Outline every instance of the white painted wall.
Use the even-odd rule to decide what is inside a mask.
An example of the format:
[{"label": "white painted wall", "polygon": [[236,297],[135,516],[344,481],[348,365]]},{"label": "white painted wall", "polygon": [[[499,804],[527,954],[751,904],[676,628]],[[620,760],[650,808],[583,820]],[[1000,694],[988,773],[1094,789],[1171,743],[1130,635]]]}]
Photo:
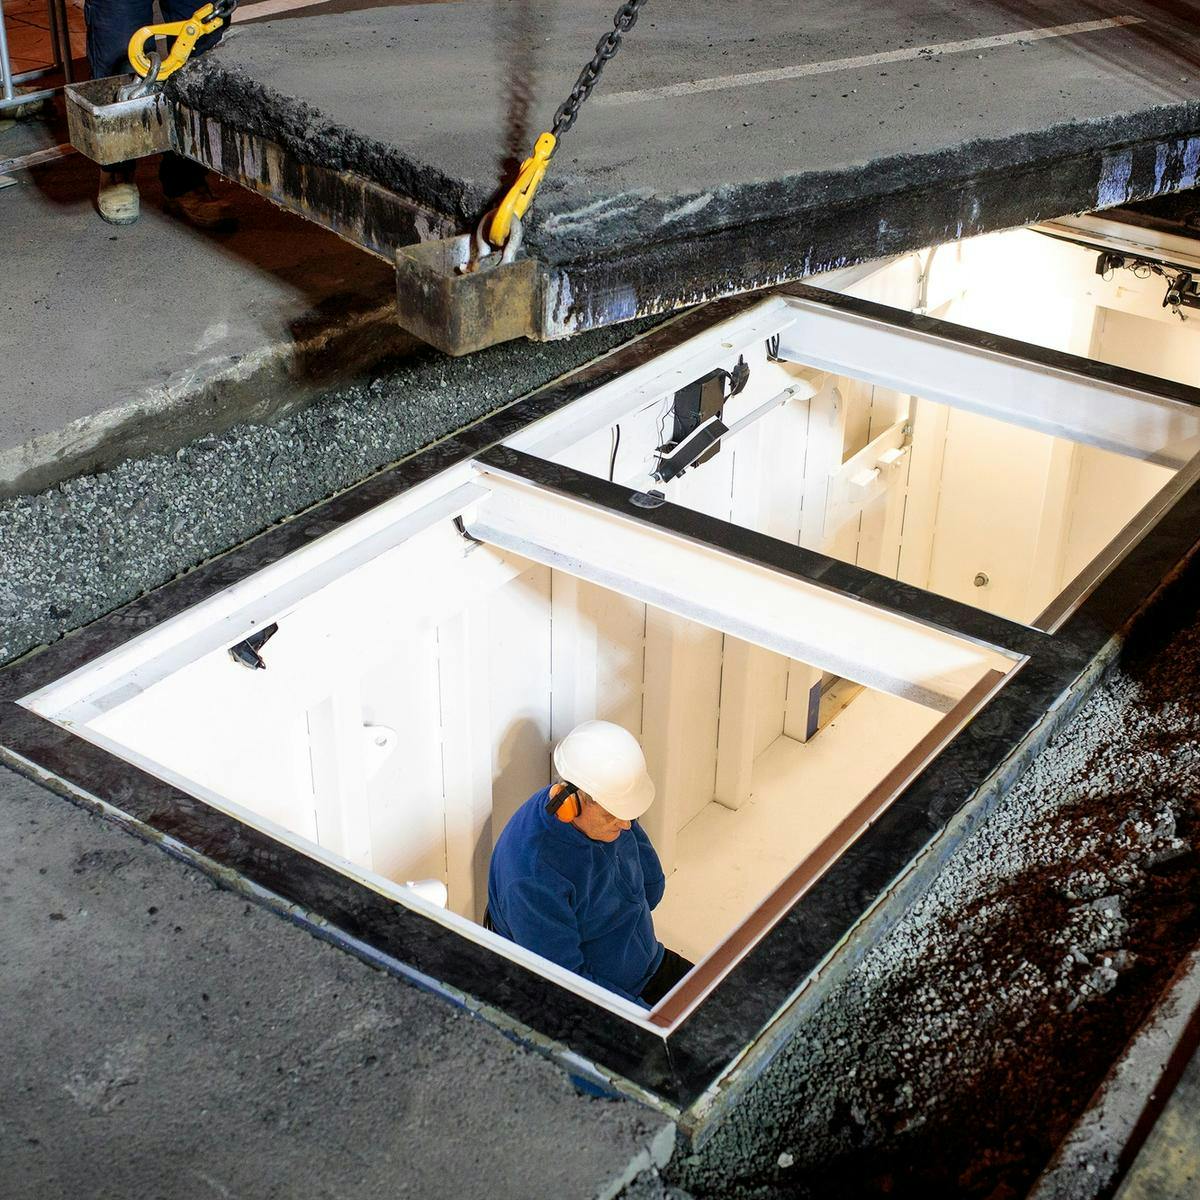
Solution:
[{"label": "white painted wall", "polygon": [[[805,485],[808,507],[800,523],[799,542],[851,562],[1016,619],[1032,621],[1171,477],[1167,469],[912,397],[886,393],[858,379],[838,378],[836,405],[823,396],[811,401]],[[1120,272],[1107,281],[1095,275],[1096,253],[1028,231],[1011,231],[907,256],[846,287],[850,295],[912,309],[999,334],[1193,384],[1200,382],[1200,322],[1185,323],[1160,305],[1165,284]],[[872,456],[863,449],[886,425],[907,415],[912,423],[908,457],[847,509],[845,476]]]},{"label": "white painted wall", "polygon": [[[936,543],[927,586],[960,599],[982,599],[991,610],[1030,621],[1071,582],[1171,476],[1168,468],[1026,431],[1006,432],[993,421],[971,433],[964,427],[987,419],[956,411],[950,415],[946,439],[958,452],[947,456],[939,485]],[[949,319],[997,333],[1181,382],[1200,383],[1200,332],[1162,308],[1163,281],[1140,280],[1124,270],[1105,280],[1095,274],[1096,253],[1025,230],[963,242],[953,274],[961,292],[946,305]],[[972,563],[990,577],[986,589],[974,589]]]}]

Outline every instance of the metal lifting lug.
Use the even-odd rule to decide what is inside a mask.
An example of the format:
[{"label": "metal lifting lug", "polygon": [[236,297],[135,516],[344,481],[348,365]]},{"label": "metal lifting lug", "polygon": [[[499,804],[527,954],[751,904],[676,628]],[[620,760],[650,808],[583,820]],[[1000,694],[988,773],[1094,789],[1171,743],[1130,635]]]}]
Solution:
[{"label": "metal lifting lug", "polygon": [[173,149],[173,137],[168,104],[160,89],[151,83],[124,75],[68,84],[65,89],[66,108],[70,140],[75,149],[100,165],[116,164]]},{"label": "metal lifting lug", "polygon": [[[186,63],[200,38],[217,31],[229,21],[238,0],[217,0],[199,7],[189,20],[144,26],[131,37],[127,53],[135,76],[114,76],[68,84],[65,89],[70,141],[75,148],[100,165],[111,165],[174,149],[169,106],[161,91],[161,83]],[[174,39],[165,60],[154,47],[148,54],[146,48],[158,35]]]},{"label": "metal lifting lug", "polygon": [[160,81],[166,79],[187,62],[200,38],[217,31],[228,21],[237,1],[218,0],[218,3],[208,3],[196,10],[188,20],[148,25],[140,28],[131,37],[128,48],[129,61],[135,73],[144,78],[151,72],[154,57],[145,53],[146,43],[157,36],[174,38],[168,56],[162,61],[157,76]]},{"label": "metal lifting lug", "polygon": [[544,291],[544,267],[535,259],[515,255],[520,245],[520,223],[518,219],[502,253],[492,249],[480,232],[401,247],[396,254],[397,300],[403,326],[425,341],[452,355],[466,354],[517,337],[540,337],[542,299]]}]

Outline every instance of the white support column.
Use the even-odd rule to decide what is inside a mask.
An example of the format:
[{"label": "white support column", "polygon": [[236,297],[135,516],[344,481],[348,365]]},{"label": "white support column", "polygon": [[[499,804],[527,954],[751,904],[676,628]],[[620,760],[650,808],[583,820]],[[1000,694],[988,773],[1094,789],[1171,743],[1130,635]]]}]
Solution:
[{"label": "white support column", "polygon": [[909,475],[912,463],[911,440],[912,422],[910,410],[898,424],[900,438],[893,448],[883,450],[874,463],[880,474],[884,493],[865,509],[860,526],[857,565],[895,579],[898,575]]},{"label": "white support column", "polygon": [[719,694],[720,634],[652,607],[647,609],[642,743],[650,775],[656,784],[656,800],[641,821],[668,874],[675,868],[678,830],[712,798],[716,711]]},{"label": "white support column", "polygon": [[831,378],[809,402],[809,417],[804,468],[804,482],[800,529],[798,544],[809,549],[823,551],[832,533],[827,526],[830,481],[841,466],[845,433],[845,409],[840,392]]},{"label": "white support column", "polygon": [[598,646],[596,624],[587,615],[581,592],[587,585],[576,577],[559,572],[552,577],[551,594],[551,736],[554,744],[566,736],[578,723],[595,718],[598,710],[597,681]]},{"label": "white support column", "polygon": [[766,652],[739,639],[726,637],[724,642],[717,751],[715,800],[731,810],[740,809],[750,796],[755,752],[757,707],[754,696],[754,658]]},{"label": "white support column", "polygon": [[950,409],[918,397],[913,402],[907,503],[904,514],[903,535],[900,548],[898,579],[917,587],[927,588],[929,580]]},{"label": "white support column", "polygon": [[492,740],[489,679],[489,623],[487,602],[475,602],[438,627],[442,757],[444,788],[447,886],[450,910],[475,921],[481,921],[486,904],[488,867],[492,846]]},{"label": "white support column", "polygon": [[362,867],[372,869],[369,811],[364,758],[362,706],[357,683],[342,682],[327,700],[309,711],[308,720],[318,844]]}]

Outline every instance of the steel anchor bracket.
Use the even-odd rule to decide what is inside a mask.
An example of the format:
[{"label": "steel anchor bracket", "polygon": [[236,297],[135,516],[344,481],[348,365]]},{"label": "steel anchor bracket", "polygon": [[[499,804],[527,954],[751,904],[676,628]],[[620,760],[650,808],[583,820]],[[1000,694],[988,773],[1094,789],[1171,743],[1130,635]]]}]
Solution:
[{"label": "steel anchor bracket", "polygon": [[518,337],[546,340],[543,316],[546,270],[538,260],[526,257],[509,262],[484,260],[476,264],[474,236],[463,235],[398,248],[396,255],[398,320],[405,329],[449,355],[460,356]]},{"label": "steel anchor bracket", "polygon": [[130,74],[68,84],[65,90],[70,142],[77,150],[103,167],[173,149],[173,127],[169,104],[158,89],[133,99],[123,100],[118,97],[122,87],[136,81],[136,77]]}]

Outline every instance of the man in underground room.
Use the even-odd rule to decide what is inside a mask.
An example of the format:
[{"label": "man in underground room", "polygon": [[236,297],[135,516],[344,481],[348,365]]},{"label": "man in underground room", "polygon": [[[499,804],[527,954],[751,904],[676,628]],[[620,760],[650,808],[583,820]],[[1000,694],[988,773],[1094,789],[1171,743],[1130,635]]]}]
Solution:
[{"label": "man in underground room", "polygon": [[626,729],[608,722],[590,721],[577,726],[554,750],[553,761],[559,781],[531,796],[509,820],[496,843],[489,869],[488,918],[497,933],[640,1005],[651,1008],[692,968],[692,963],[662,945],[655,935],[652,912],[662,898],[666,880],[657,854],[638,821],[654,800],[655,790],[637,740]]}]

